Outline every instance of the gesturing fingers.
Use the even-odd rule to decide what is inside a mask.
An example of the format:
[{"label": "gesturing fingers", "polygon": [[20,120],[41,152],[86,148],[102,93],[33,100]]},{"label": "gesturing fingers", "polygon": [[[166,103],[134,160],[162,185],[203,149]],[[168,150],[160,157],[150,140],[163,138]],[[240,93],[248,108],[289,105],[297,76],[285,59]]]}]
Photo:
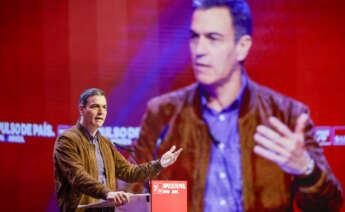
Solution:
[{"label": "gesturing fingers", "polygon": [[173,153],[173,151],[177,148],[175,147],[177,146],[173,145],[168,152],[169,153]]},{"label": "gesturing fingers", "polygon": [[181,148],[175,152],[173,152],[176,148],[174,145],[168,152],[164,153],[160,161],[162,166],[164,167],[164,168],[169,166],[175,162],[180,154],[182,150],[182,148]]},{"label": "gesturing fingers", "polygon": [[288,157],[289,155],[288,151],[283,147],[276,142],[275,142],[268,138],[258,133],[257,132],[254,136],[255,141],[262,146],[262,147],[271,152],[273,151],[275,154],[282,155]]},{"label": "gesturing fingers", "polygon": [[[268,127],[263,125],[259,125],[257,128],[257,134],[261,135],[261,137],[263,137],[267,138],[270,142],[271,143],[266,142],[262,142],[266,144],[267,145],[263,145],[267,148],[271,149],[271,146],[274,145],[280,146],[281,148],[291,150],[289,149],[293,148],[293,143],[289,142],[286,141],[287,137],[280,134],[272,129]],[[256,140],[254,135],[254,138],[257,142],[257,138]]]},{"label": "gesturing fingers", "polygon": [[309,118],[308,114],[303,113],[303,114],[300,115],[297,120],[295,128],[295,133],[299,140],[303,140],[304,131],[307,124],[308,116]]},{"label": "gesturing fingers", "polygon": [[174,153],[173,152],[174,161],[176,161],[183,149],[181,148],[178,150]]},{"label": "gesturing fingers", "polygon": [[305,170],[306,164],[310,160],[307,153],[304,143],[304,132],[307,122],[308,118],[308,114],[303,114],[298,117],[294,131],[290,130],[288,126],[273,116],[269,118],[269,122],[272,128],[263,125],[259,125],[255,134],[254,135],[254,139],[258,145],[254,146],[254,152],[259,155],[277,164],[285,171],[292,174],[300,174]]},{"label": "gesturing fingers", "polygon": [[254,152],[259,155],[267,159],[268,160],[272,161],[278,164],[281,164],[283,162],[284,158],[274,152],[264,148],[258,145],[257,144],[254,148]]},{"label": "gesturing fingers", "polygon": [[269,118],[269,122],[281,135],[281,136],[300,142],[304,140],[304,131],[307,124],[308,116],[309,118],[308,114],[304,113],[303,113],[297,119],[294,131],[291,131],[285,124],[275,117],[271,117]]},{"label": "gesturing fingers", "polygon": [[290,138],[294,137],[294,134],[293,133],[285,124],[275,117],[270,117],[269,119],[269,123],[283,136]]}]

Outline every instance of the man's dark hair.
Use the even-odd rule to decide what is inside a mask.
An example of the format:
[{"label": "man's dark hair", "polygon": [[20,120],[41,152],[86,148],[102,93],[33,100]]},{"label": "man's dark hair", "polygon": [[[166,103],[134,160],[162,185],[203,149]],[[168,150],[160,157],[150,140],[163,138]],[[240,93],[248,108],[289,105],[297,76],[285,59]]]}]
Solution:
[{"label": "man's dark hair", "polygon": [[235,32],[235,42],[237,42],[242,36],[247,35],[252,35],[252,20],[250,8],[246,1],[244,0],[193,0],[193,10],[200,9],[207,9],[215,7],[224,7],[228,8],[232,18],[232,22]]},{"label": "man's dark hair", "polygon": [[91,88],[86,90],[80,95],[79,102],[79,106],[85,107],[87,103],[87,99],[90,97],[98,95],[103,96],[105,96],[105,94],[103,90],[96,88]]}]

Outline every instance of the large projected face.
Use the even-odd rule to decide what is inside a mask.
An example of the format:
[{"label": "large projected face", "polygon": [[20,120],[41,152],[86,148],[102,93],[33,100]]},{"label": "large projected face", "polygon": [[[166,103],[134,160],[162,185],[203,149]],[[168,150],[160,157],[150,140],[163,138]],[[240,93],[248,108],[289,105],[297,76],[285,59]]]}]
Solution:
[{"label": "large projected face", "polygon": [[228,9],[224,7],[215,7],[207,9],[196,9],[193,13],[190,30],[191,34],[190,43],[190,48],[192,59],[192,63],[196,79],[201,83],[205,85],[221,85],[229,81],[233,72],[236,70],[240,70],[240,61],[244,59],[243,54],[243,48],[241,48],[242,37],[236,44],[234,39],[235,33],[232,23],[232,18]]},{"label": "large projected face", "polygon": [[88,129],[90,133],[92,133],[102,126],[105,120],[107,113],[107,104],[105,96],[99,95],[88,97],[86,106],[81,106],[80,109],[81,119],[81,123],[84,127]]}]

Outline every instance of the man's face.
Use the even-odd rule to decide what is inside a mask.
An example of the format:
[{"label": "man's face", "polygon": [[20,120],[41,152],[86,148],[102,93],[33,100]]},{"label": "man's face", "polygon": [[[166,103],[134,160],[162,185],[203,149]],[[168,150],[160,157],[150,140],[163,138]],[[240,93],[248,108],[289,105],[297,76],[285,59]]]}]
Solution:
[{"label": "man's face", "polygon": [[190,30],[191,34],[190,42],[190,46],[192,61],[195,77],[201,84],[208,85],[221,85],[229,81],[232,74],[235,70],[240,70],[241,68],[238,53],[238,45],[234,40],[235,31],[232,25],[232,18],[228,9],[224,7],[214,7],[207,9],[196,9],[193,14]]},{"label": "man's face", "polygon": [[104,96],[100,95],[94,95],[96,96],[92,96],[87,99],[87,103],[85,107],[80,106],[80,113],[82,117],[81,120],[81,124],[90,131],[92,131],[96,130],[103,125],[104,122],[106,117],[107,111],[107,104],[106,99]]}]

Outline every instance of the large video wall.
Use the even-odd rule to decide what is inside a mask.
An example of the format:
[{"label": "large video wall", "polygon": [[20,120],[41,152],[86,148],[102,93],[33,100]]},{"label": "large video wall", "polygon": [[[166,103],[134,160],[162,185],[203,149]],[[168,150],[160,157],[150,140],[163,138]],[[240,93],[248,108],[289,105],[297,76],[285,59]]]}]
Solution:
[{"label": "large video wall", "polygon": [[[139,135],[141,117],[145,110],[147,101],[154,96],[179,88],[194,82],[193,74],[190,63],[188,43],[189,35],[190,1],[182,0],[101,0],[61,0],[57,1],[41,0],[13,0],[0,2],[0,86],[2,103],[0,109],[0,187],[1,211],[57,211],[53,179],[53,147],[56,137],[64,130],[75,124],[79,118],[78,101],[80,93],[87,88],[96,87],[103,89],[107,94],[109,112],[102,133],[114,142],[130,147]],[[345,143],[345,46],[344,42],[345,26],[344,3],[336,0],[291,0],[248,0],[251,7],[254,21],[253,47],[245,64],[246,70],[250,78],[258,82],[307,104],[311,110],[312,119],[317,127],[316,138],[323,147],[327,158],[334,172],[341,182],[345,181],[344,163]]]}]

